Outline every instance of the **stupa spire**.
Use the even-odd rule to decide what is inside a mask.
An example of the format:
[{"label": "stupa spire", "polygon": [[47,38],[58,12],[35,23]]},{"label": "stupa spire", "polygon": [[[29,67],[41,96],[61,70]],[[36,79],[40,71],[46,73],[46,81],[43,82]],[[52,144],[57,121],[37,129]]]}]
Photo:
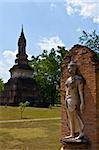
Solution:
[{"label": "stupa spire", "polygon": [[27,57],[28,57],[26,53],[26,39],[24,35],[23,26],[22,24],[22,26],[21,33],[19,38],[18,41],[18,54],[16,55],[17,59],[16,58],[15,63],[22,64],[27,64],[27,60],[28,62]]},{"label": "stupa spire", "polygon": [[26,39],[24,35],[23,26],[22,24],[22,28],[20,36],[18,40],[18,41],[19,52],[25,52],[26,43]]}]

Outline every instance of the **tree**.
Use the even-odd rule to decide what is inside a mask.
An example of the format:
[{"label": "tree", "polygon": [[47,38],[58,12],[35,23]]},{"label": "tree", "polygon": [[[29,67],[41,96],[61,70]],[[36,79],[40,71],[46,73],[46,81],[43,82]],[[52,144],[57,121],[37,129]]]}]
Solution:
[{"label": "tree", "polygon": [[[56,57],[56,54],[54,49],[53,48],[49,54],[48,53],[45,49],[43,52],[38,58],[39,59],[37,59],[33,57],[34,58],[31,62],[31,66],[33,66],[34,70],[34,76],[39,86],[41,96],[43,100],[43,104],[46,105],[50,105],[50,104],[54,105],[54,102],[52,101],[55,101],[55,83],[54,85],[56,71],[58,67],[58,64],[55,57]],[[53,95],[54,92],[54,97]]]},{"label": "tree", "polygon": [[19,105],[20,110],[21,114],[21,120],[23,117],[23,113],[26,107],[29,106],[30,103],[27,101],[25,102],[20,102]]},{"label": "tree", "polygon": [[98,52],[99,54],[99,34],[95,32],[97,31],[95,29],[92,33],[88,33],[85,31],[83,31],[83,33],[81,37],[79,37],[79,43],[80,43],[90,48],[96,52]]},{"label": "tree", "polygon": [[30,61],[30,65],[33,67],[34,71],[34,77],[39,87],[41,96],[43,100],[43,103],[47,104],[45,105],[50,105],[50,103],[53,107],[54,105],[54,104],[59,102],[60,90],[59,92],[60,80],[60,75],[61,71],[60,66],[63,58],[67,51],[66,51],[64,47],[58,47],[56,51],[54,48],[51,49],[49,53],[48,52],[47,50],[44,50],[42,54],[36,57],[33,56],[32,59],[32,61]]},{"label": "tree", "polygon": [[60,66],[64,57],[68,52],[64,46],[58,46],[57,52],[58,54],[57,55],[58,61],[60,64]]},{"label": "tree", "polygon": [[4,89],[4,83],[2,79],[0,79],[0,94]]}]

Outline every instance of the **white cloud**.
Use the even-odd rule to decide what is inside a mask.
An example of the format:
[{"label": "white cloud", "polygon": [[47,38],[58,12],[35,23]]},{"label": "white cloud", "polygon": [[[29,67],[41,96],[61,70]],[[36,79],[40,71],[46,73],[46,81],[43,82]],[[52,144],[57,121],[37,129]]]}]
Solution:
[{"label": "white cloud", "polygon": [[56,6],[56,4],[55,3],[51,3],[50,6],[51,8],[55,8]]},{"label": "white cloud", "polygon": [[4,65],[0,64],[0,71],[1,73],[5,71],[3,66]]},{"label": "white cloud", "polygon": [[5,50],[4,52],[0,53],[0,78],[2,78],[4,82],[7,82],[10,77],[9,69],[14,65],[15,58],[16,56],[17,50],[13,51],[9,50]]},{"label": "white cloud", "polygon": [[81,16],[86,17],[88,17],[92,19],[94,23],[99,23],[99,0],[93,0],[95,1],[91,0],[86,0],[88,1],[82,0],[66,0],[66,5],[67,3],[66,8],[67,14],[70,15],[76,13],[77,13]]},{"label": "white cloud", "polygon": [[68,6],[67,9],[68,15],[74,14],[73,13],[74,11],[72,7],[70,6]]},{"label": "white cloud", "polygon": [[28,54],[28,60],[31,60],[32,58],[31,59],[32,55],[30,54]]},{"label": "white cloud", "polygon": [[76,30],[77,32],[81,32],[82,30],[79,26]]},{"label": "white cloud", "polygon": [[[4,82],[7,82],[10,77],[10,73],[9,70],[12,66],[13,68],[13,66],[15,63],[16,55],[18,52],[18,50],[13,51],[9,50],[5,50],[5,51],[1,53],[0,51],[0,78],[2,78]],[[28,54],[30,60],[31,56],[29,53],[29,56]]]},{"label": "white cloud", "polygon": [[8,70],[10,69],[9,66],[5,61],[6,60],[2,60],[0,64],[0,78],[2,78],[4,82],[7,82],[8,78],[9,80],[10,74]]},{"label": "white cloud", "polygon": [[61,41],[63,40],[59,40],[61,39],[57,36],[52,36],[54,37],[50,37],[48,38],[44,37],[40,40],[39,44],[38,42],[37,44],[41,50],[46,50],[50,51],[52,48],[57,49],[57,46],[65,46],[63,42]]},{"label": "white cloud", "polygon": [[93,19],[94,23],[99,23],[99,16]]},{"label": "white cloud", "polygon": [[13,52],[14,51],[6,50],[5,50],[2,55],[3,55],[3,56],[6,61],[6,63],[11,64],[11,66],[14,62],[16,57],[17,51],[17,50]]}]

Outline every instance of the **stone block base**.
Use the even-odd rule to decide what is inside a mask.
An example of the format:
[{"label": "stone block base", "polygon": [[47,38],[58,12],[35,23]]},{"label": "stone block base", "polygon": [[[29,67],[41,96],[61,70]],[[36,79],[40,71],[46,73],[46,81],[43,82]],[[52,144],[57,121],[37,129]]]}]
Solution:
[{"label": "stone block base", "polygon": [[91,145],[88,139],[86,138],[76,140],[72,138],[70,139],[64,139],[66,138],[60,140],[62,141],[60,141],[62,144],[62,146],[60,150],[91,150]]}]

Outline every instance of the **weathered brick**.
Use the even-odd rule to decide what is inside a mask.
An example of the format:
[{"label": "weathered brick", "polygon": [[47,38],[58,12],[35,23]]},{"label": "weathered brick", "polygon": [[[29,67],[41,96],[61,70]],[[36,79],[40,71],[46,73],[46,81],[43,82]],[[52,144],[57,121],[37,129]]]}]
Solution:
[{"label": "weathered brick", "polygon": [[[93,51],[86,47],[79,45],[75,45],[69,52],[69,56],[73,58],[79,66],[79,73],[83,76],[85,80],[84,91],[85,107],[85,111],[83,115],[84,122],[85,126],[85,134],[87,135],[91,142],[90,148],[87,149],[97,150],[99,149],[99,145],[97,141],[97,137],[99,140],[99,63],[94,61],[95,55],[95,54]],[[62,125],[62,137],[63,137],[69,133],[69,130],[67,126],[66,127],[67,121],[66,114],[63,112],[65,112],[64,103],[64,97],[61,93],[61,102],[62,112],[61,110],[62,115],[62,119],[64,123]],[[62,66],[61,85],[61,90],[63,94],[65,91],[65,82],[67,79],[69,75],[68,74],[67,69],[66,67],[68,63],[65,56]],[[78,147],[70,145],[69,146],[65,145],[64,148],[64,150],[69,150],[73,149],[73,150],[81,149],[82,147],[83,146]]]}]

